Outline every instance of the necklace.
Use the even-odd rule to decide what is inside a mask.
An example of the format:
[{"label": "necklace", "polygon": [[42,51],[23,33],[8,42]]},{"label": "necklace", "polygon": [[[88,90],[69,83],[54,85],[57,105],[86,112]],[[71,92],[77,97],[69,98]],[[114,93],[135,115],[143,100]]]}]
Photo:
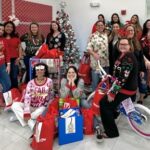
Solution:
[{"label": "necklace", "polygon": [[45,77],[41,79],[36,78],[36,81],[39,83],[43,83],[41,82],[45,81]]}]

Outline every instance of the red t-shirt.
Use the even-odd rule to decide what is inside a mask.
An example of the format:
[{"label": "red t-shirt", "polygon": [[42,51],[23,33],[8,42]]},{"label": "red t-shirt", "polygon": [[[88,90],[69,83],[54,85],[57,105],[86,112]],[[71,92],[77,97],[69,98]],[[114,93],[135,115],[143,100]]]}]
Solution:
[{"label": "red t-shirt", "polygon": [[8,39],[6,39],[6,44],[7,42],[9,52],[10,58],[18,58],[19,56],[19,48],[18,50],[19,45],[21,42],[19,38],[15,37]]},{"label": "red t-shirt", "polygon": [[8,47],[5,39],[0,37],[0,43],[3,44],[3,47],[0,51],[0,66],[6,63],[9,63],[10,61],[10,57]]}]

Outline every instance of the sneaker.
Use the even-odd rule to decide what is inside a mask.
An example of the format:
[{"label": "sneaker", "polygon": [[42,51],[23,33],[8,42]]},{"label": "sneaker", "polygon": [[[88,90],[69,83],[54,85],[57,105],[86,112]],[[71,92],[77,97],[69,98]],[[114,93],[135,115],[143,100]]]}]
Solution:
[{"label": "sneaker", "polygon": [[11,122],[17,121],[18,119],[15,115],[13,116],[11,116],[9,120]]},{"label": "sneaker", "polygon": [[104,141],[102,134],[101,136],[101,130],[99,126],[96,126],[96,140],[99,144],[100,143]]}]

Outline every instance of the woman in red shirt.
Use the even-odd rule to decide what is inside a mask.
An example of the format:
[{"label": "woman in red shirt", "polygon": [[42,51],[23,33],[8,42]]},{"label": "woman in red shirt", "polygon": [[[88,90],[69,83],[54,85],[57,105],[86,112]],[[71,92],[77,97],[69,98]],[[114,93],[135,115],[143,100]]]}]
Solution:
[{"label": "woman in red shirt", "polygon": [[11,82],[9,77],[10,67],[10,59],[6,43],[4,38],[3,37],[4,29],[4,25],[2,24],[0,24],[0,107],[5,105],[3,99],[3,92],[7,92],[10,88],[11,86]]},{"label": "woman in red shirt", "polygon": [[17,77],[19,72],[19,67],[18,69],[19,62],[22,57],[22,53],[21,44],[19,37],[16,32],[16,28],[13,22],[9,21],[4,23],[4,37],[6,41],[8,48],[10,57],[11,67],[10,76],[11,80],[12,88],[17,88],[18,86],[18,81]]}]

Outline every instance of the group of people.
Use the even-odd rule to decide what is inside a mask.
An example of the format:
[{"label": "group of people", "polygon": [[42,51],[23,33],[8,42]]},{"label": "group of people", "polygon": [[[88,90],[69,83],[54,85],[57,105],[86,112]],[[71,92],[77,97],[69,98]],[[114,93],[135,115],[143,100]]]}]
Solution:
[{"label": "group of people", "polygon": [[[104,16],[101,13],[98,17],[98,21],[94,24],[87,46],[87,51],[90,56],[90,61],[92,81],[91,83],[92,91],[94,91],[101,79],[98,69],[98,61],[107,73],[113,76],[117,80],[112,85],[111,89],[100,102],[101,114],[102,121],[105,131],[97,135],[97,139],[118,137],[119,133],[115,121],[115,115],[114,115],[118,105],[127,98],[131,97],[134,102],[136,98],[137,87],[139,90],[140,96],[138,103],[143,103],[144,98],[150,90],[150,21],[149,19],[143,24],[143,31],[140,25],[138,15],[133,15],[130,20],[124,26],[121,22],[118,14],[114,13],[111,18],[111,21],[106,23]],[[26,67],[26,80],[27,86],[24,94],[23,95],[23,102],[14,102],[11,108],[15,115],[10,118],[11,121],[18,120],[22,126],[26,126],[28,124],[32,130],[36,122],[36,118],[41,114],[45,112],[47,107],[54,100],[53,83],[53,79],[48,78],[48,67],[43,63],[39,63],[34,66],[33,73],[34,78],[29,81],[29,60],[36,55],[37,51],[41,45],[45,42],[50,50],[54,48],[64,51],[66,39],[65,34],[61,30],[59,25],[56,21],[52,21],[50,27],[50,32],[45,40],[39,29],[39,25],[34,22],[30,24],[29,31],[19,38],[14,24],[10,21],[0,25],[0,105],[3,106],[5,105],[2,97],[2,93],[6,92],[12,88],[18,88],[18,67],[20,59],[23,59]],[[66,72],[66,77],[61,80],[59,93],[61,98],[65,98],[68,95],[75,98],[80,98],[81,102],[81,107],[90,108],[90,103],[85,100],[86,96],[84,92],[84,80],[79,78],[77,68],[70,65]],[[21,46],[22,41],[25,45],[25,49]]]},{"label": "group of people", "polygon": [[[15,114],[15,116],[10,117],[10,121],[19,120],[22,126],[26,126],[28,121],[32,129],[33,125],[34,127],[35,120],[44,110],[44,109],[53,98],[53,84],[52,80],[48,78],[48,67],[44,64],[38,64],[39,66],[34,66],[34,79],[30,81],[29,74],[29,68],[30,68],[29,64],[30,58],[35,57],[38,50],[40,46],[44,43],[46,43],[49,49],[49,51],[54,48],[59,50],[63,52],[64,50],[66,38],[64,33],[61,30],[59,25],[56,21],[52,21],[50,25],[50,31],[45,39],[40,31],[39,24],[33,21],[29,26],[29,31],[23,35],[19,37],[17,33],[15,24],[11,21],[8,21],[3,24],[0,24],[0,107],[5,107],[5,101],[4,103],[3,93],[7,92],[13,88],[18,88],[20,83],[18,81],[18,76],[20,67],[22,67],[20,62],[23,60],[26,71],[26,77],[25,82],[28,86],[22,96],[23,102],[14,103],[11,107]],[[30,110],[30,106],[32,107]]]},{"label": "group of people", "polygon": [[99,130],[97,137],[100,141],[103,137],[108,138],[118,137],[119,133],[117,127],[115,123],[116,114],[116,110],[119,104],[124,100],[130,97],[135,102],[136,98],[137,89],[139,89],[139,98],[137,103],[143,104],[144,98],[147,97],[150,91],[149,80],[150,82],[150,76],[149,72],[150,62],[149,55],[150,57],[150,48],[149,44],[150,42],[149,38],[150,30],[150,21],[149,19],[144,23],[143,28],[140,26],[139,19],[138,15],[134,14],[127,23],[123,25],[121,22],[118,14],[114,13],[111,18],[111,21],[106,23],[105,18],[102,14],[98,15],[98,20],[93,26],[92,30],[92,34],[90,35],[87,47],[87,50],[90,55],[92,72],[91,70],[92,82],[92,91],[96,90],[96,88],[102,77],[98,70],[99,69],[98,62],[99,61],[104,70],[109,74],[114,77],[117,81],[113,83],[106,97],[101,100],[99,106],[100,104],[101,117],[105,132],[100,133]]}]

